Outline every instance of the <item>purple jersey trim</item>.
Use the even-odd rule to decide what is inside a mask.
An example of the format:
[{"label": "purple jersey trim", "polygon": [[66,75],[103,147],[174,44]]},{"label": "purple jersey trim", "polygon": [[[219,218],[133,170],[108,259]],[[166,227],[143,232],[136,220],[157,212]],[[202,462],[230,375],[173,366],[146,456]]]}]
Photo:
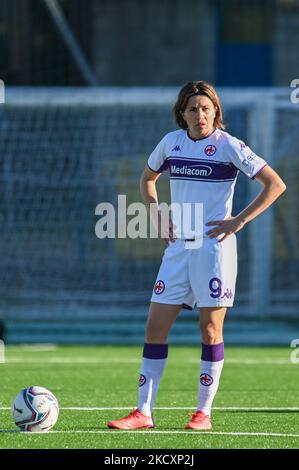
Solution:
[{"label": "purple jersey trim", "polygon": [[158,170],[155,170],[151,168],[149,164],[147,164],[150,170],[156,173],[161,173],[169,168],[169,163],[167,158],[163,163]]},{"label": "purple jersey trim", "polygon": [[[210,137],[216,132],[217,128],[215,128],[210,134],[205,137],[200,138],[196,139],[194,139],[190,136],[188,128],[186,131],[187,137],[194,142],[201,141],[209,138]],[[194,96],[196,95],[192,95],[190,96]]]},{"label": "purple jersey trim", "polygon": [[151,359],[163,359],[167,358],[168,354],[168,344],[154,344],[144,343],[143,356],[143,357]]},{"label": "purple jersey trim", "polygon": [[222,343],[211,345],[202,344],[202,353],[201,358],[202,360],[212,362],[216,362],[220,361],[224,359],[224,344],[222,341]]},{"label": "purple jersey trim", "polygon": [[152,172],[157,173],[161,173],[159,171],[155,170],[148,165],[150,164],[147,164],[148,167]]},{"label": "purple jersey trim", "polygon": [[228,182],[236,180],[234,179],[216,180],[207,179],[203,179],[197,178],[198,179],[192,178],[190,178],[174,177],[169,178],[172,180],[178,180],[195,181],[203,181],[211,183],[216,182],[214,183],[224,182]]},{"label": "purple jersey trim", "polygon": [[264,166],[263,164],[263,167],[259,169],[255,175],[251,177],[252,180],[255,179],[255,178],[263,169],[264,168],[269,165],[267,164],[267,162]]}]

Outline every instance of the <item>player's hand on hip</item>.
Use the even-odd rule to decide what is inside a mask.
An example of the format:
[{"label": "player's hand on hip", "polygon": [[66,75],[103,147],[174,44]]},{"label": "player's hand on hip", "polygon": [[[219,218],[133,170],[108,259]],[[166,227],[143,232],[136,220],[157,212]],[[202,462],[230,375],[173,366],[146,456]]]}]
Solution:
[{"label": "player's hand on hip", "polygon": [[210,237],[208,238],[215,238],[223,235],[217,242],[221,242],[225,240],[228,236],[241,230],[245,224],[245,223],[236,217],[231,217],[224,220],[216,220],[208,222],[205,226],[215,226],[205,233]]}]

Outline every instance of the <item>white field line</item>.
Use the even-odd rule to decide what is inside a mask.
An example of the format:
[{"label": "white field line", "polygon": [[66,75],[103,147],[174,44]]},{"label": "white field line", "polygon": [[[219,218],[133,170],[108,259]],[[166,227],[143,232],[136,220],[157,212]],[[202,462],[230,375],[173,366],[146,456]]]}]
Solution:
[{"label": "white field line", "polygon": [[[195,431],[157,430],[152,431],[148,430],[144,431],[140,430],[128,430],[116,431],[118,430],[105,430],[57,430],[51,430],[50,433],[20,433],[20,435],[33,435],[37,434],[41,435],[58,434],[102,434],[111,433],[120,434],[124,432],[132,434],[144,433],[149,434],[195,434],[199,437],[206,435],[248,436],[282,437],[299,438],[299,434],[283,433],[251,432],[228,432],[206,431],[202,433]],[[263,407],[214,407],[213,410],[225,410],[229,411],[232,410],[236,411],[240,410],[253,411],[298,411],[299,407],[279,407],[275,408]],[[132,409],[132,406],[128,407],[60,407],[61,410],[84,411],[94,411],[117,410],[127,410]],[[156,410],[192,410],[194,407],[156,407]],[[11,430],[0,430],[0,432],[15,432],[19,433],[19,431]],[[0,410],[10,410],[10,407],[0,407]]]},{"label": "white field line", "polygon": [[[74,358],[60,357],[37,358],[29,357],[8,357],[6,359],[6,363],[46,364],[48,363],[59,364],[130,364],[140,364],[141,358],[131,358],[125,359],[123,358],[103,359],[88,357],[78,357]],[[225,364],[260,365],[288,365],[286,364],[293,365],[290,359],[279,359],[263,358],[262,360],[256,359],[241,359],[225,359]],[[188,360],[176,361],[176,363],[191,364],[200,364],[200,359],[186,359]]]},{"label": "white field line", "polygon": [[18,345],[20,346],[14,347],[9,347],[10,351],[15,352],[23,351],[27,352],[46,351],[50,351],[57,350],[59,346],[53,343],[35,343],[33,344],[27,344],[29,345],[23,344]]},{"label": "white field line", "polygon": [[29,364],[33,363],[42,364],[46,364],[50,363],[57,364],[84,364],[82,365],[91,364],[119,364],[139,364],[142,358],[130,359],[117,358],[113,359],[101,359],[89,357],[78,357],[74,358],[60,357],[43,357],[45,358],[37,357],[38,358],[30,357],[6,357],[6,363],[22,363]]},{"label": "white field line", "polygon": [[[213,410],[228,411],[253,411],[251,412],[260,411],[299,411],[299,407],[213,407]],[[135,407],[132,404],[131,406],[119,407],[60,407],[60,410],[81,411],[109,411],[113,410],[115,411],[119,410],[120,411],[131,410]],[[157,406],[154,410],[168,410],[166,411],[173,410],[193,410],[195,406],[186,406],[182,407],[178,406],[168,407],[161,407]],[[0,411],[5,410],[11,410],[11,407],[6,407],[2,406],[4,407],[0,407]]]},{"label": "white field line", "polygon": [[[123,431],[115,430],[115,431],[106,429],[108,430],[52,430],[48,433],[42,432],[30,433],[32,432],[26,432],[12,431],[12,432],[16,432],[20,435],[44,435],[48,436],[52,434],[118,434],[120,435],[124,433],[131,434],[150,434],[152,438],[152,436],[156,434],[158,435],[163,434],[195,434],[199,437],[203,437],[207,435],[216,436],[220,435],[235,436],[247,436],[251,437],[258,436],[270,437],[299,438],[299,434],[279,433],[255,432],[228,432],[206,431],[201,432],[197,431],[188,431],[166,430],[157,430],[153,431],[149,430],[144,431],[142,430],[121,430]],[[0,432],[11,432],[10,430],[0,430]]]}]

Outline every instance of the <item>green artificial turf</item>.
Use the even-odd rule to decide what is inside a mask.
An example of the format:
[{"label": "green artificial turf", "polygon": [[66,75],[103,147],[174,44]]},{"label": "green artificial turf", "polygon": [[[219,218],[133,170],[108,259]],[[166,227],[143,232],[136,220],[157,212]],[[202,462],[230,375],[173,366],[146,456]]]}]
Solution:
[{"label": "green artificial turf", "polygon": [[[225,363],[218,392],[213,405],[213,432],[192,432],[184,428],[196,406],[198,381],[200,369],[200,348],[170,345],[167,367],[161,382],[155,410],[155,430],[123,431],[111,430],[106,427],[107,421],[127,415],[136,404],[142,346],[95,346],[53,347],[7,346],[6,351],[6,362],[0,365],[1,388],[0,397],[0,448],[21,449],[68,449],[73,448],[90,449],[196,449],[299,448],[299,365],[290,362],[291,348],[249,348],[225,347]],[[58,422],[49,433],[20,433],[12,421],[10,409],[13,400],[20,390],[31,385],[43,386],[51,390],[59,400],[60,410]]]}]

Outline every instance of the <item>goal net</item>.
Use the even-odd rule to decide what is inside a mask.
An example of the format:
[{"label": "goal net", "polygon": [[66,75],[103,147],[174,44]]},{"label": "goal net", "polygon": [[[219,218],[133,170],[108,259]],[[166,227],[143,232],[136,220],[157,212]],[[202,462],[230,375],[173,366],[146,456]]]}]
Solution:
[{"label": "goal net", "polygon": [[[7,88],[6,103],[0,106],[1,152],[1,228],[0,298],[1,318],[8,321],[36,319],[54,321],[63,321],[107,318],[111,313],[120,319],[125,311],[130,316],[143,314],[147,306],[164,247],[160,240],[120,238],[99,240],[95,234],[95,206],[104,201],[117,205],[118,194],[126,195],[127,204],[141,200],[138,181],[148,156],[165,133],[175,129],[172,108],[178,92],[178,88]],[[240,317],[263,318],[271,317],[298,318],[299,216],[298,212],[299,192],[297,181],[299,172],[299,105],[290,103],[290,89],[227,89],[219,89],[228,132],[242,139],[273,166],[287,183],[287,191],[275,205],[249,224],[238,235],[239,270],[235,309]],[[237,182],[233,213],[240,211],[259,191],[260,185],[240,174]],[[164,174],[158,182],[160,199],[169,202],[168,179]]]}]

